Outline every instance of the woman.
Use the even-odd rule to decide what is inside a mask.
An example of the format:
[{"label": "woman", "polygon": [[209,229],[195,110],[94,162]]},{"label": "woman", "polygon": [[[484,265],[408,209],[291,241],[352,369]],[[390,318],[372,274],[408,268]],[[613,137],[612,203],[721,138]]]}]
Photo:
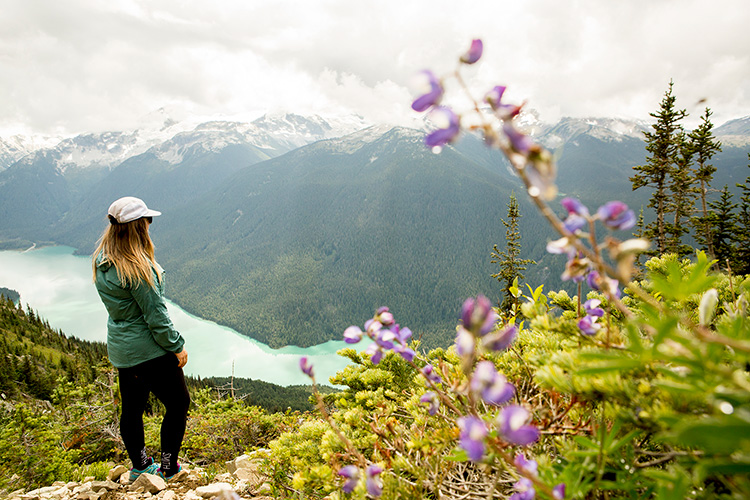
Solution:
[{"label": "woman", "polygon": [[[93,271],[96,288],[109,314],[107,339],[108,357],[119,373],[119,384],[122,402],[120,429],[122,438],[133,465],[129,475],[132,482],[144,473],[157,474],[168,480],[173,477],[181,468],[177,460],[184,435],[190,398],[186,385],[182,368],[187,362],[187,352],[184,348],[184,339],[175,329],[168,314],[163,293],[163,270],[155,261],[153,244],[148,231],[153,217],[162,214],[148,208],[142,200],[134,197],[124,197],[115,201],[108,209],[109,225],[104,232],[93,255]],[[149,393],[153,393],[165,406],[166,411],[161,428],[161,462],[159,467],[145,450],[143,419]]]}]

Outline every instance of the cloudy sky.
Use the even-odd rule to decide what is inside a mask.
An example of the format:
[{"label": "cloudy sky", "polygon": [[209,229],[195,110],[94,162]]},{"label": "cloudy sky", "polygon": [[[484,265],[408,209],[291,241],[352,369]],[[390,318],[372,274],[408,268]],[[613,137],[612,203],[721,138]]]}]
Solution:
[{"label": "cloudy sky", "polygon": [[409,85],[413,73],[426,68],[448,75],[473,38],[481,38],[486,46],[483,60],[463,72],[467,82],[479,96],[496,84],[507,84],[512,101],[527,100],[543,121],[552,122],[563,116],[608,116],[648,120],[673,78],[678,107],[686,108],[696,122],[705,105],[713,108],[715,124],[750,114],[750,12],[747,0],[374,0],[27,0],[0,0],[0,136],[16,133],[63,134],[131,129],[155,119],[160,108],[176,119],[253,119],[267,112],[289,111],[327,116],[356,113],[368,121],[409,124],[417,118],[409,107],[414,94]]}]

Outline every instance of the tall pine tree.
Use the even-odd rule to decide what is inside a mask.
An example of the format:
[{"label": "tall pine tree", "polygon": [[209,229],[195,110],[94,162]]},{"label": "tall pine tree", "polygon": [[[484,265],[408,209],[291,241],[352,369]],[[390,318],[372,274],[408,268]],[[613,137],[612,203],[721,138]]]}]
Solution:
[{"label": "tall pine tree", "polygon": [[687,115],[686,111],[675,109],[676,98],[673,94],[673,82],[670,81],[668,89],[660,104],[659,112],[649,114],[657,120],[652,126],[653,131],[644,133],[646,141],[646,149],[648,154],[646,164],[632,167],[637,173],[630,178],[633,191],[643,187],[650,187],[655,189],[648,205],[656,211],[656,220],[646,226],[644,235],[656,243],[656,250],[660,254],[667,250],[667,228],[666,219],[670,177],[674,169],[680,146],[678,139],[683,132],[683,128],[680,123]]},{"label": "tall pine tree", "polygon": [[695,172],[695,178],[699,183],[698,192],[701,204],[700,214],[692,219],[692,224],[695,229],[696,240],[711,257],[715,257],[713,242],[711,238],[712,233],[710,224],[707,201],[707,194],[716,169],[710,162],[714,154],[721,151],[721,143],[716,140],[712,130],[713,126],[710,120],[712,113],[710,109],[706,108],[699,126],[689,134],[697,165]]},{"label": "tall pine tree", "polygon": [[673,214],[672,221],[665,221],[665,230],[667,237],[665,251],[677,254],[680,258],[693,253],[692,246],[682,243],[682,237],[689,233],[688,223],[693,212],[695,193],[694,184],[695,180],[691,166],[694,151],[686,133],[682,132],[676,138],[678,145],[678,153],[675,158],[675,163],[670,177],[669,186],[670,195],[665,204],[665,213]]},{"label": "tall pine tree", "polygon": [[[750,274],[750,245],[747,243],[750,242],[750,176],[748,176],[743,184],[738,183],[736,184],[741,190],[739,211],[736,222],[735,240],[736,244],[736,268],[734,271],[738,274]],[[748,160],[750,161],[750,153],[748,153]],[[748,165],[750,169],[750,162]]]},{"label": "tall pine tree", "polygon": [[491,262],[499,264],[501,270],[491,276],[503,284],[503,299],[500,306],[503,311],[509,312],[515,304],[516,299],[510,291],[517,277],[520,280],[524,278],[522,271],[526,270],[528,264],[537,264],[532,259],[521,259],[521,236],[518,226],[518,222],[521,216],[515,193],[511,193],[508,205],[508,221],[501,220],[506,229],[506,250],[501,252],[494,244]]},{"label": "tall pine tree", "polygon": [[714,210],[709,210],[709,219],[711,223],[711,237],[714,244],[715,257],[718,261],[719,268],[724,268],[728,265],[734,270],[736,267],[736,253],[734,243],[737,230],[736,218],[737,216],[734,211],[738,204],[732,202],[732,196],[726,184],[720,193],[720,199],[714,202],[709,202],[709,207]]}]

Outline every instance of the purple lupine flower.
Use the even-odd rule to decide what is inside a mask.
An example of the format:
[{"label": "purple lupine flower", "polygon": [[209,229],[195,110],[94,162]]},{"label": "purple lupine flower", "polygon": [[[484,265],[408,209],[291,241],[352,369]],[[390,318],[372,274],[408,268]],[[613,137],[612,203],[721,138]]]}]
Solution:
[{"label": "purple lupine flower", "polygon": [[438,128],[426,136],[424,140],[427,147],[434,148],[438,148],[453,141],[458,135],[460,131],[460,120],[458,115],[454,113],[451,109],[443,106],[438,106],[433,109],[430,115],[431,120]]},{"label": "purple lupine flower", "polygon": [[463,328],[481,336],[485,335],[494,329],[495,324],[499,318],[498,314],[494,310],[490,301],[488,298],[480,294],[475,298],[470,298],[466,299],[462,307],[462,315],[461,317]]},{"label": "purple lupine flower", "polygon": [[442,383],[442,379],[436,372],[432,364],[426,364],[421,370],[422,375],[429,380],[434,384],[438,384]]},{"label": "purple lupine flower", "polygon": [[483,337],[482,342],[485,348],[492,351],[501,351],[507,349],[512,342],[514,341],[519,331],[517,326],[514,324],[509,324],[504,327]]},{"label": "purple lupine flower", "polygon": [[385,326],[389,326],[394,323],[394,319],[393,314],[388,310],[390,309],[386,307],[382,307],[377,310],[376,314],[376,318]]},{"label": "purple lupine flower", "polygon": [[412,108],[418,112],[422,112],[439,103],[443,96],[444,90],[440,81],[430,70],[423,70],[413,77],[413,86],[417,88],[421,95],[413,101]]},{"label": "purple lupine flower", "polygon": [[491,361],[481,361],[477,365],[471,379],[470,387],[473,393],[480,395],[487,404],[498,406],[505,403],[511,399],[515,393],[515,387],[507,381],[504,375],[497,372],[494,365]]},{"label": "purple lupine flower", "polygon": [[371,355],[371,362],[376,365],[378,365],[384,354],[383,348],[376,343],[378,342],[373,342],[365,349],[365,353]]},{"label": "purple lupine flower", "polygon": [[609,293],[617,298],[621,298],[621,291],[619,287],[619,283],[616,279],[605,277],[603,280],[601,276],[596,270],[592,270],[587,276],[586,279],[587,283],[593,290],[602,291],[602,285],[604,285]]},{"label": "purple lupine flower", "polygon": [[412,362],[416,355],[415,351],[401,343],[394,344],[393,350],[401,356],[405,360],[408,362]]},{"label": "purple lupine flower", "polygon": [[597,299],[588,299],[583,305],[587,315],[591,316],[602,317],[604,314],[604,310],[598,306],[601,305],[601,300]]},{"label": "purple lupine flower", "polygon": [[533,443],[539,438],[540,432],[536,427],[527,424],[530,419],[530,413],[525,408],[515,405],[511,405],[502,409],[497,418],[498,429],[503,438],[511,443],[524,446]]},{"label": "purple lupine flower", "polygon": [[609,293],[613,296],[617,298],[621,297],[622,293],[619,287],[619,281],[613,278],[607,278],[606,283],[608,287]]},{"label": "purple lupine flower", "polygon": [[493,383],[497,373],[494,363],[490,361],[487,360],[478,362],[473,373],[470,386],[472,391],[478,394],[486,387]]},{"label": "purple lupine flower", "polygon": [[420,402],[428,405],[428,411],[429,415],[435,415],[439,408],[440,404],[438,396],[433,391],[428,391],[420,398]]},{"label": "purple lupine flower", "polygon": [[504,375],[498,373],[497,376],[491,385],[490,385],[483,390],[481,394],[484,401],[488,404],[499,406],[508,402],[515,395],[515,389],[514,385],[508,382]]},{"label": "purple lupine flower", "polygon": [[484,99],[498,115],[503,120],[509,120],[518,115],[521,109],[521,106],[501,103],[503,95],[506,90],[507,86],[496,86],[486,94]]},{"label": "purple lupine flower", "polygon": [[378,346],[385,350],[389,350],[394,348],[394,344],[393,340],[395,340],[396,336],[394,332],[389,329],[381,329],[375,334],[373,339]]},{"label": "purple lupine flower", "polygon": [[507,88],[506,86],[501,86],[496,86],[486,94],[484,100],[494,109],[500,106],[502,101],[502,97]]},{"label": "purple lupine flower", "polygon": [[457,335],[455,341],[456,351],[459,356],[466,356],[474,352],[475,346],[475,339],[473,335],[469,331],[462,327],[457,328]]},{"label": "purple lupine flower", "polygon": [[591,270],[586,277],[586,281],[590,288],[594,290],[600,290],[599,285],[600,274],[595,270]]},{"label": "purple lupine flower", "polygon": [[459,440],[461,448],[466,452],[469,459],[476,462],[481,460],[484,454],[485,448],[484,440],[487,434],[487,429],[483,420],[473,416],[460,417],[457,422],[459,426],[460,432]]},{"label": "purple lupine flower", "polygon": [[538,464],[535,460],[527,460],[524,454],[520,453],[516,455],[514,460],[514,464],[518,470],[524,473],[529,474],[533,476],[537,476]]},{"label": "purple lupine flower", "polygon": [[380,330],[384,326],[380,322],[373,318],[371,318],[365,322],[364,326],[366,331],[369,336],[371,336]]},{"label": "purple lupine flower", "polygon": [[351,344],[360,342],[363,336],[363,332],[358,326],[354,326],[354,325],[347,328],[344,332],[343,336],[345,342]]},{"label": "purple lupine flower", "polygon": [[524,155],[528,155],[534,145],[534,143],[528,135],[522,133],[515,128],[511,122],[505,122],[503,125],[503,130],[508,139],[513,150]]},{"label": "purple lupine flower", "polygon": [[519,481],[514,484],[514,489],[517,491],[509,497],[509,500],[533,500],[535,497],[535,490],[532,482],[529,478],[522,477]]},{"label": "purple lupine flower", "polygon": [[553,254],[566,254],[570,258],[576,254],[576,250],[571,241],[568,237],[564,237],[557,240],[552,241],[547,243],[546,250],[547,252]]},{"label": "purple lupine flower", "polygon": [[589,270],[591,266],[591,262],[588,258],[582,257],[579,255],[572,255],[566,263],[565,269],[560,278],[564,281],[571,279],[576,283],[582,281]]},{"label": "purple lupine flower", "polygon": [[561,203],[567,211],[569,215],[573,214],[585,217],[590,216],[588,208],[584,205],[577,199],[569,197],[561,199]]},{"label": "purple lupine flower", "polygon": [[338,472],[338,476],[339,475],[347,479],[342,489],[345,493],[352,493],[359,481],[359,477],[360,473],[358,468],[353,465],[343,466]]},{"label": "purple lupine flower", "polygon": [[393,334],[393,339],[401,343],[406,344],[412,335],[412,331],[407,327],[400,327],[400,324],[394,323],[388,328]]},{"label": "purple lupine flower", "polygon": [[582,334],[589,336],[593,336],[601,329],[601,325],[597,321],[599,317],[587,315],[578,321],[577,325],[580,330]]},{"label": "purple lupine flower", "polygon": [[588,220],[584,217],[580,215],[576,214],[569,214],[563,222],[563,224],[566,230],[573,234],[582,229],[588,224]]},{"label": "purple lupine flower", "polygon": [[552,490],[553,498],[556,500],[564,500],[566,487],[565,483],[558,483]]},{"label": "purple lupine flower", "polygon": [[470,48],[465,54],[461,56],[460,61],[466,64],[473,64],[479,60],[482,54],[483,50],[483,44],[481,39],[473,39]]},{"label": "purple lupine flower", "polygon": [[382,493],[382,483],[378,476],[382,473],[382,468],[377,465],[373,464],[368,466],[366,470],[366,487],[368,494],[374,497],[379,497]]},{"label": "purple lupine flower", "polygon": [[618,201],[611,201],[601,206],[597,212],[598,216],[606,226],[613,229],[622,230],[632,228],[636,222],[636,218],[633,211],[629,209],[625,203]]},{"label": "purple lupine flower", "polygon": [[302,372],[311,378],[314,378],[313,367],[309,360],[306,356],[302,356],[299,361],[299,365]]},{"label": "purple lupine flower", "polygon": [[586,206],[581,203],[578,199],[567,197],[561,200],[561,203],[568,213],[568,215],[564,222],[565,228],[570,232],[575,234],[579,230],[583,229],[588,223],[589,212]]}]

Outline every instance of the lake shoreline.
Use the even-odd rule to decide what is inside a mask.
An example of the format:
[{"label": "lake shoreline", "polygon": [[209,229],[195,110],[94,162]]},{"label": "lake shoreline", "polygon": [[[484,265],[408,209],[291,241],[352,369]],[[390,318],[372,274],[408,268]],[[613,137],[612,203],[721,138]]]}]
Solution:
[{"label": "lake shoreline", "polygon": [[[175,326],[184,336],[192,359],[186,368],[186,374],[203,377],[221,377],[232,376],[264,381],[284,386],[309,384],[309,378],[299,370],[299,358],[306,355],[313,364],[319,379],[322,383],[349,364],[349,360],[336,354],[338,350],[351,346],[341,341],[330,341],[310,347],[288,346],[272,348],[230,328],[196,316],[168,299],[167,306]],[[59,246],[37,246],[32,249],[0,250],[0,286],[17,290],[21,296],[21,302],[30,306],[49,322],[53,328],[82,340],[106,342],[106,312],[91,281],[90,256],[74,255],[73,247]],[[357,348],[364,349],[369,342],[364,342]]]}]

